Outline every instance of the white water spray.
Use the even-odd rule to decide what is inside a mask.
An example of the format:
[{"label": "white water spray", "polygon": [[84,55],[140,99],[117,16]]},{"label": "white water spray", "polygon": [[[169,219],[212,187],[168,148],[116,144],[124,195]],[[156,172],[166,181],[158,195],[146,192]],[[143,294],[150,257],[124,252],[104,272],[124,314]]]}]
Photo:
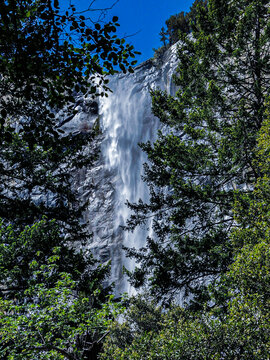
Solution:
[{"label": "white water spray", "polygon": [[[172,81],[172,74],[175,68],[175,48],[168,53],[166,60],[161,67],[155,66],[150,62],[146,62],[136,69],[134,74],[113,76],[109,85],[114,92],[100,102],[101,125],[105,138],[102,144],[102,152],[105,170],[115,177],[114,186],[113,214],[113,233],[118,235],[118,242],[120,247],[124,246],[139,248],[143,246],[147,237],[151,235],[151,224],[138,228],[132,233],[123,231],[122,227],[130,215],[130,211],[125,204],[127,199],[132,203],[141,199],[146,203],[149,197],[148,188],[142,180],[143,170],[143,165],[147,160],[146,156],[139,147],[137,143],[155,140],[159,126],[159,121],[151,114],[151,100],[149,92],[150,89],[160,88],[171,93],[175,90]],[[119,278],[119,267],[126,266],[129,270],[135,267],[134,261],[126,258],[121,249],[121,259],[112,259],[112,279],[118,281],[117,294],[126,291],[131,294],[132,290],[126,280]]]}]

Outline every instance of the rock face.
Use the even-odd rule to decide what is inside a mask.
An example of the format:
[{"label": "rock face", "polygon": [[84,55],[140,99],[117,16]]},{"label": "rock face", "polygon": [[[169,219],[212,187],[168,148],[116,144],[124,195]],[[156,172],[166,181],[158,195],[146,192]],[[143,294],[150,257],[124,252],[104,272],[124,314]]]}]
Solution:
[{"label": "rock face", "polygon": [[140,247],[144,245],[147,235],[151,235],[151,224],[146,225],[144,229],[140,228],[132,233],[125,232],[122,228],[129,216],[129,210],[125,204],[127,199],[131,202],[137,202],[140,198],[146,202],[149,196],[146,185],[142,182],[143,166],[147,159],[137,143],[155,140],[159,124],[158,120],[151,114],[151,101],[149,90],[159,88],[173,94],[175,90],[172,80],[172,75],[176,66],[176,45],[166,52],[162,62],[158,64],[150,59],[136,68],[134,73],[125,75],[120,74],[112,77],[109,84],[113,92],[106,98],[102,98],[98,104],[87,99],[78,104],[79,113],[69,121],[62,125],[68,131],[86,131],[94,125],[98,116],[102,133],[98,139],[101,151],[100,156],[94,167],[82,170],[76,177],[76,185],[83,200],[89,199],[89,205],[83,219],[89,224],[89,229],[93,236],[89,241],[88,245],[94,254],[103,262],[111,260],[111,281],[115,282],[117,295],[123,291],[132,292],[122,274],[123,265],[131,270],[134,265],[130,260],[125,258],[122,246]]}]

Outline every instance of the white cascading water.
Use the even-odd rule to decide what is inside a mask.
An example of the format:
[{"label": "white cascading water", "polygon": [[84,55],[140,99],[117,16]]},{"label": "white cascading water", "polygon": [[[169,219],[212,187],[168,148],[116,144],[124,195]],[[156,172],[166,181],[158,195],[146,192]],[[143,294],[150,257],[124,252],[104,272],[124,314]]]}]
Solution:
[{"label": "white cascading water", "polygon": [[[88,231],[92,234],[84,251],[90,250],[102,263],[111,262],[111,277],[107,284],[114,282],[116,295],[124,292],[133,293],[126,279],[124,279],[122,270],[123,266],[130,270],[134,268],[134,261],[126,258],[122,246],[139,248],[145,245],[146,238],[151,235],[151,223],[136,229],[133,233],[125,232],[122,228],[131,213],[126,204],[126,200],[136,204],[140,198],[146,203],[149,197],[148,188],[141,178],[143,174],[143,164],[148,160],[137,143],[155,140],[160,123],[151,113],[151,103],[150,90],[159,88],[171,94],[176,93],[172,78],[177,62],[176,51],[177,45],[173,45],[164,55],[160,61],[147,61],[136,68],[133,74],[119,74],[110,78],[109,85],[113,92],[106,98],[96,101],[91,98],[78,98],[76,109],[78,114],[63,120],[59,115],[61,128],[68,133],[87,132],[100,124],[102,132],[85,151],[85,155],[90,154],[96,149],[101,148],[100,157],[90,168],[84,168],[74,174],[74,187],[83,203],[89,202],[82,221],[88,226]],[[78,248],[83,244],[77,244]]]},{"label": "white cascading water", "polygon": [[[116,171],[117,183],[116,181],[114,211],[115,211],[113,228],[116,233],[125,224],[130,214],[129,208],[125,205],[127,199],[131,202],[135,202],[139,199],[148,200],[148,190],[141,178],[143,173],[143,164],[146,160],[145,154],[139,148],[138,143],[154,139],[157,132],[158,122],[151,114],[151,105],[149,93],[149,88],[144,86],[146,84],[137,82],[135,76],[113,77],[110,85],[113,90],[108,99],[101,104],[102,122],[102,127],[106,137],[101,149],[105,159],[105,168]],[[137,248],[142,246],[149,231],[145,228],[137,228],[133,233],[123,232],[122,236],[123,245]],[[130,261],[123,256],[123,265],[130,269],[134,266]],[[122,281],[120,290],[130,291],[126,282]]]},{"label": "white cascading water", "polygon": [[[134,74],[113,76],[109,84],[113,92],[109,97],[101,100],[100,105],[101,123],[102,131],[105,137],[101,147],[105,170],[115,177],[114,186],[113,223],[111,224],[114,234],[118,234],[118,246],[124,246],[139,248],[145,244],[146,237],[151,235],[151,224],[138,228],[132,233],[123,231],[121,226],[125,225],[127,220],[130,215],[130,211],[126,205],[127,198],[131,203],[136,202],[140,199],[147,201],[149,197],[148,188],[142,180],[143,170],[143,165],[147,160],[146,156],[139,147],[137,143],[155,140],[159,126],[159,121],[151,114],[151,98],[148,90],[158,88],[173,93],[174,89],[172,81],[172,74],[175,68],[175,48],[169,50],[162,64],[158,66],[149,61],[143,64],[136,69]],[[118,279],[123,265],[130,270],[134,268],[134,261],[125,257],[124,252],[120,249],[121,256],[115,261],[112,257],[112,279],[116,281],[117,294],[126,291],[130,294],[132,290],[125,279]]]}]

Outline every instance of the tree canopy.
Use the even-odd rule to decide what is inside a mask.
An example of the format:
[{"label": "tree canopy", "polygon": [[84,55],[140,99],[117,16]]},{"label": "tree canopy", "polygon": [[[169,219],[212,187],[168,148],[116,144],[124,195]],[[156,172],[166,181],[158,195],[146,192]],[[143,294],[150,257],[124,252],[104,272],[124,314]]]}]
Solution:
[{"label": "tree canopy", "polygon": [[[1,138],[0,151],[0,205],[2,258],[1,263],[2,268],[1,281],[8,288],[14,287],[18,290],[24,290],[29,272],[27,266],[39,250],[44,260],[51,255],[52,248],[59,245],[62,250],[62,271],[72,272],[76,279],[75,273],[83,274],[88,261],[94,266],[91,256],[84,260],[83,255],[76,254],[73,245],[74,241],[82,242],[91,236],[82,222],[82,215],[87,203],[80,200],[75,188],[73,174],[84,166],[90,166],[97,154],[92,143],[97,133],[94,128],[74,133],[65,133],[61,128],[61,124],[71,119],[76,113],[78,98],[106,96],[109,90],[106,76],[122,69],[132,71],[131,64],[135,64],[133,47],[117,37],[118,18],[114,16],[110,22],[100,22],[91,19],[91,10],[80,12],[71,3],[67,9],[60,8],[58,1],[44,0],[35,1],[25,0],[7,0],[0,3],[0,134]],[[43,225],[42,231],[34,232],[31,226],[41,221]],[[12,230],[7,226],[12,223]]]},{"label": "tree canopy", "polygon": [[78,285],[71,274],[66,272],[61,272],[61,261],[60,248],[53,248],[53,253],[44,264],[38,259],[34,259],[29,264],[32,271],[32,276],[29,280],[29,286],[24,295],[26,301],[18,304],[17,299],[8,300],[0,299],[0,354],[2,359],[10,360],[15,359],[50,359],[57,360],[66,359],[71,360],[96,359],[102,347],[102,341],[107,334],[109,325],[122,311],[121,306],[113,301],[113,296],[107,297],[97,308],[96,303],[100,295],[98,289],[93,284],[93,291],[91,295],[86,295],[78,291]]},{"label": "tree canopy", "polygon": [[181,292],[192,293],[194,302],[198,294],[203,299],[208,295],[204,292],[207,282],[216,282],[232,261],[232,252],[230,233],[234,222],[232,208],[235,190],[247,192],[252,189],[252,183],[260,176],[261,170],[253,163],[257,134],[261,127],[265,111],[265,101],[269,91],[269,20],[268,1],[239,1],[209,0],[206,7],[203,3],[197,6],[196,24],[191,35],[179,33],[180,44],[178,50],[179,63],[175,77],[175,83],[178,89],[174,96],[158,90],[152,92],[152,104],[153,112],[165,125],[166,131],[158,133],[158,140],[154,143],[141,144],[141,148],[146,152],[150,164],[145,166],[145,174],[144,179],[150,189],[150,203],[128,204],[133,211],[128,223],[129,230],[147,223],[149,217],[153,218],[153,229],[156,237],[147,239],[146,247],[138,251],[134,249],[127,250],[128,254],[136,258],[140,264],[131,277],[136,287],[146,283],[150,286],[154,295],[166,302],[173,298],[175,294]]}]

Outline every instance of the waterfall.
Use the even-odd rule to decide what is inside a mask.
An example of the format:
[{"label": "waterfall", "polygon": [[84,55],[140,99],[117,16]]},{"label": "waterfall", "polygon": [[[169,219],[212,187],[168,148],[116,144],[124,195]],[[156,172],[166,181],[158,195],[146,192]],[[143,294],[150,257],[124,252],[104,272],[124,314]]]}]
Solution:
[{"label": "waterfall", "polygon": [[[170,93],[175,91],[172,79],[172,75],[176,66],[176,44],[164,54],[163,61],[159,63],[149,60],[138,66],[132,74],[118,74],[110,78],[109,85],[112,91],[108,96],[100,99],[98,109],[101,132],[99,142],[101,151],[99,159],[93,167],[81,171],[77,176],[77,187],[82,198],[89,199],[89,205],[84,218],[89,224],[89,230],[93,235],[89,242],[88,246],[96,257],[102,262],[111,261],[111,277],[110,282],[114,281],[116,295],[124,292],[133,293],[127,281],[123,278],[122,271],[123,265],[132,271],[135,265],[131,260],[126,258],[122,246],[139,248],[145,244],[146,236],[151,235],[151,224],[138,228],[132,233],[124,231],[122,227],[130,215],[130,211],[126,205],[126,200],[137,203],[139,199],[147,201],[149,197],[147,185],[142,181],[143,165],[148,159],[139,147],[137,143],[155,140],[159,126],[159,121],[151,114],[151,104],[150,89],[160,88]],[[78,114],[68,126],[84,128],[94,123],[97,114],[92,114],[93,100],[87,99],[80,105]]]},{"label": "waterfall", "polygon": [[[139,148],[138,143],[154,139],[158,128],[158,122],[151,113],[151,101],[149,93],[149,83],[142,78],[143,72],[136,72],[135,75],[117,76],[112,79],[110,85],[113,92],[106,100],[102,102],[100,110],[102,114],[102,129],[105,134],[105,139],[102,145],[102,151],[105,161],[105,170],[114,171],[117,179],[116,184],[114,210],[115,211],[113,228],[115,232],[120,231],[122,225],[125,225],[130,213],[126,205],[126,201],[135,202],[139,199],[146,201],[148,200],[148,190],[141,178],[143,174],[143,163],[147,160],[145,155]],[[122,241],[123,245],[137,248],[142,246],[148,234],[147,228],[137,228],[134,233],[122,232]],[[130,269],[134,266],[131,261],[123,256],[123,265]],[[125,290],[131,292],[126,281],[122,281],[119,291]]]}]

